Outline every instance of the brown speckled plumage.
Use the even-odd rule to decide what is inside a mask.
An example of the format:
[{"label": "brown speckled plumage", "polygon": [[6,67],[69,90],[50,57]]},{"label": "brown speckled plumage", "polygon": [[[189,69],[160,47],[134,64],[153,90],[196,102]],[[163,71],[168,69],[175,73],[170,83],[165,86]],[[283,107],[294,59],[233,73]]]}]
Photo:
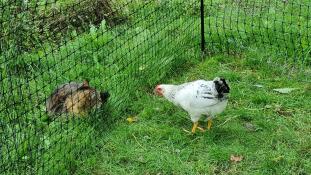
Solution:
[{"label": "brown speckled plumage", "polygon": [[58,114],[67,113],[77,114],[81,114],[85,113],[89,110],[95,106],[98,106],[106,102],[109,96],[108,92],[104,92],[100,93],[95,89],[90,87],[88,81],[85,80],[83,83],[72,82],[65,84],[59,86],[51,95],[46,102],[46,107],[47,111],[50,116],[54,116]]}]

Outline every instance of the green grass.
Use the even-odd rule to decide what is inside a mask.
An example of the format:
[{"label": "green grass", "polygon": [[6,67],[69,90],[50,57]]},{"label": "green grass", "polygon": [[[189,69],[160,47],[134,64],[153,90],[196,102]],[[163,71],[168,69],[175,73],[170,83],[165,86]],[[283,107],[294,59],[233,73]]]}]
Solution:
[{"label": "green grass", "polygon": [[[310,174],[310,113],[311,79],[308,30],[301,30],[309,27],[308,19],[298,17],[299,6],[289,4],[284,12],[294,11],[293,18],[287,15],[283,19],[287,34],[281,33],[282,27],[279,23],[273,23],[273,15],[279,18],[283,14],[282,3],[276,3],[275,11],[271,11],[275,6],[268,7],[258,1],[242,1],[224,5],[224,0],[214,1],[213,6],[207,5],[206,27],[207,55],[202,63],[199,45],[200,38],[198,8],[198,1],[175,1],[151,1],[143,2],[133,1],[125,10],[127,15],[131,14],[128,22],[111,28],[104,21],[98,26],[90,25],[90,30],[80,34],[73,31],[71,40],[59,44],[59,48],[48,42],[26,53],[17,56],[13,48],[0,55],[0,60],[6,60],[0,63],[0,93],[1,97],[0,108],[0,136],[1,154],[0,171],[9,174],[33,173],[62,174],[115,174],[119,173],[134,174],[212,174]],[[209,132],[190,135],[184,132],[181,128],[190,129],[191,123],[186,113],[160,98],[153,95],[152,90],[157,83],[180,83],[197,79],[211,79],[217,76],[225,76],[231,83],[232,91],[228,109],[214,121],[214,128]],[[112,95],[108,104],[99,110],[92,112],[87,119],[65,120],[48,121],[45,111],[45,100],[57,85],[70,81],[80,81],[86,78],[90,80],[91,85],[99,89],[107,89]],[[271,90],[280,87],[295,87],[300,89],[283,96]],[[231,154],[241,155],[245,158],[239,163],[235,164],[228,161]],[[137,116],[139,121],[129,125],[125,119],[129,116]],[[245,25],[242,21],[254,21],[255,26]],[[265,88],[255,88],[253,84],[262,84]],[[67,1],[59,6],[70,6],[71,1]],[[306,12],[305,7],[300,9],[304,16]],[[237,26],[230,22],[240,20]],[[249,15],[250,11],[254,11],[253,16]],[[228,18],[229,13],[233,18]]]},{"label": "green grass", "polygon": [[[180,83],[203,78],[210,79],[216,76],[224,76],[229,79],[231,88],[230,102],[225,112],[215,119],[213,128],[209,131],[204,133],[198,132],[194,135],[187,133],[182,129],[190,130],[192,125],[187,113],[168,102],[164,99],[156,96],[151,93],[146,93],[136,102],[132,104],[132,116],[139,118],[137,122],[129,124],[125,119],[130,115],[124,114],[121,120],[110,129],[104,135],[98,142],[98,151],[94,157],[86,160],[77,172],[87,174],[91,172],[95,174],[226,174],[311,174],[310,152],[311,148],[311,136],[309,135],[311,127],[310,109],[311,101],[310,80],[311,70],[307,68],[304,72],[294,72],[289,75],[285,72],[280,73],[285,67],[277,68],[266,64],[249,67],[250,61],[247,54],[241,57],[221,56],[207,57],[205,61],[186,72],[180,77],[167,80],[164,83]],[[299,89],[289,94],[280,94],[272,90],[272,88],[293,87]],[[240,155],[244,157],[240,163],[233,163],[229,160],[231,155]],[[262,84],[263,88],[252,86],[256,84]]]},{"label": "green grass", "polygon": [[[89,31],[80,35],[72,34],[74,39],[57,48],[51,47],[48,43],[39,49],[10,59],[2,55],[6,61],[0,64],[1,84],[0,116],[6,116],[1,119],[0,124],[1,142],[4,146],[1,150],[2,160],[0,164],[0,173],[3,167],[5,172],[18,174],[23,173],[49,173],[56,174],[60,172],[65,174],[74,173],[84,158],[95,154],[98,139],[115,120],[119,119],[121,114],[131,112],[128,108],[131,103],[140,97],[136,95],[143,94],[145,89],[152,86],[162,78],[173,72],[173,68],[186,63],[192,64],[198,59],[189,59],[199,54],[199,50],[193,50],[194,46],[198,44],[198,20],[188,16],[183,16],[183,11],[173,6],[164,6],[170,2],[160,4],[151,1],[147,3],[137,4],[133,10],[133,20],[125,24],[110,29],[104,20],[100,26],[91,26]],[[57,119],[51,122],[45,112],[45,100],[58,85],[70,81],[81,81],[88,78],[92,86],[98,89],[104,89],[109,91],[111,95],[109,102],[105,107],[88,115],[89,120],[78,119],[74,120]],[[187,54],[181,53],[176,50],[185,50]],[[148,21],[144,20],[145,15],[149,17]]]}]

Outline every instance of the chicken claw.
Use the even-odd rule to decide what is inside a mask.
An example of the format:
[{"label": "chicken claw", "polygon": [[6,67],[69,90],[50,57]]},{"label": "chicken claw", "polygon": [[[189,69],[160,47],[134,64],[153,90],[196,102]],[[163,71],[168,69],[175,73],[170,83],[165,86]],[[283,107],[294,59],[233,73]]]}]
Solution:
[{"label": "chicken claw", "polygon": [[198,126],[197,128],[202,132],[203,132],[207,131],[201,127]]},{"label": "chicken claw", "polygon": [[194,122],[193,125],[191,132],[194,133],[195,133],[196,129],[198,126],[198,122]]},{"label": "chicken claw", "polygon": [[207,129],[210,130],[212,124],[212,120],[210,119],[209,118],[207,125]]}]

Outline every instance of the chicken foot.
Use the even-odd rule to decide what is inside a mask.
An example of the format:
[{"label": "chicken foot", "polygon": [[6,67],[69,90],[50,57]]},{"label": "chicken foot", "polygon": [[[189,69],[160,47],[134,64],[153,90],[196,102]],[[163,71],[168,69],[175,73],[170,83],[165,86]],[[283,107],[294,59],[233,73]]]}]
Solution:
[{"label": "chicken foot", "polygon": [[199,126],[198,127],[199,122],[194,122],[193,125],[191,132],[194,133],[195,133],[196,129],[198,129],[202,131],[202,132],[206,131],[204,129]]},{"label": "chicken foot", "polygon": [[207,126],[207,128],[209,131],[212,125],[212,120],[210,119],[208,119]]}]

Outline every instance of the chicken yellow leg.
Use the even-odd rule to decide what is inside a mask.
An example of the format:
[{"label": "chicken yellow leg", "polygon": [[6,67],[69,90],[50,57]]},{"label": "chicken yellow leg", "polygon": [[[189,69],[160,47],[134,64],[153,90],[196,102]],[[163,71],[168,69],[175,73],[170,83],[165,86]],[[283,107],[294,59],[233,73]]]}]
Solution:
[{"label": "chicken yellow leg", "polygon": [[195,133],[196,129],[198,126],[198,122],[194,122],[193,124],[192,131],[190,132]]},{"label": "chicken yellow leg", "polygon": [[208,119],[207,128],[209,131],[212,125],[212,120],[210,119]]}]

